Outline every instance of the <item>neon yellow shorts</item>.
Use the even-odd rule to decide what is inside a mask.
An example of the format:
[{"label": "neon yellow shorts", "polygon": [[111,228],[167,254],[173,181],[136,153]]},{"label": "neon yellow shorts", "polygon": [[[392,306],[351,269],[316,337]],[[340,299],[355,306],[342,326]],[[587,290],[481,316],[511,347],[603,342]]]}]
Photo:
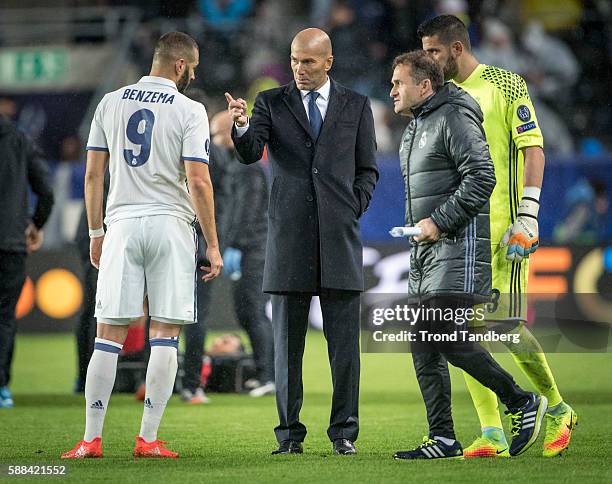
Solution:
[{"label": "neon yellow shorts", "polygon": [[505,256],[507,248],[495,244],[492,248],[492,302],[485,305],[486,309],[486,320],[494,321],[507,320],[527,321],[527,289],[529,265],[527,258],[520,263],[508,261]]}]

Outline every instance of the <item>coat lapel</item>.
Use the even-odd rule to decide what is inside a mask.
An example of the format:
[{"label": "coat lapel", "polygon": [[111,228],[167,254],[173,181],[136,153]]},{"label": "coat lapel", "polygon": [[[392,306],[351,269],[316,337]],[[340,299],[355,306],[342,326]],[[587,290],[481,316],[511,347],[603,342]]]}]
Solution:
[{"label": "coat lapel", "polygon": [[[328,106],[323,124],[319,136],[320,139],[324,131],[333,129],[334,124],[345,105],[346,101],[345,91],[343,87],[330,78],[331,84]],[[290,111],[313,141],[316,141],[311,129],[302,100],[300,91],[297,88],[294,81],[286,87],[283,99]]]},{"label": "coat lapel", "polygon": [[325,118],[319,136],[319,140],[325,131],[333,129],[336,120],[344,107],[346,102],[345,91],[343,87],[335,82],[333,79],[330,79],[331,83],[330,94]]},{"label": "coat lapel", "polygon": [[283,99],[290,111],[314,142],[314,137],[311,131],[310,125],[305,111],[300,92],[297,88],[295,82],[291,82],[287,87],[284,94]]}]

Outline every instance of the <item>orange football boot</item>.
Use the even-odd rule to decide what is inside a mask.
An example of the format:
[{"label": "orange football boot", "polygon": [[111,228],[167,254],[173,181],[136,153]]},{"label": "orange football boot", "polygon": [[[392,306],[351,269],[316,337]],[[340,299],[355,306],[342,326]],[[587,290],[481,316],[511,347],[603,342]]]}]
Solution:
[{"label": "orange football boot", "polygon": [[75,447],[71,450],[61,455],[61,459],[71,459],[94,458],[100,458],[103,456],[102,451],[102,442],[100,436],[89,442],[82,440],[77,443]]},{"label": "orange football boot", "polygon": [[171,451],[164,447],[167,442],[156,440],[152,442],[146,442],[142,437],[138,436],[136,438],[136,445],[133,453],[134,457],[143,458],[178,458],[179,454]]}]

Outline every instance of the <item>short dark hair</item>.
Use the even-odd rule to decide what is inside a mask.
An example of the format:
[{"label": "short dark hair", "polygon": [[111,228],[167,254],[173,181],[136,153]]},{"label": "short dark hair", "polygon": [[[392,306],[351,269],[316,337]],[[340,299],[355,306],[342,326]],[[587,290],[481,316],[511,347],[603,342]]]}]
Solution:
[{"label": "short dark hair", "polygon": [[195,40],[190,36],[182,32],[175,31],[173,32],[168,32],[160,37],[156,45],[154,53],[154,59],[163,62],[172,62],[182,58],[190,61],[194,61],[194,50],[198,52],[198,46]]},{"label": "short dark hair", "polygon": [[393,71],[399,65],[406,65],[410,66],[413,79],[417,84],[428,78],[431,83],[433,91],[436,92],[444,85],[444,75],[441,67],[425,50],[415,50],[410,52],[399,55],[394,59],[392,66]]},{"label": "short dark hair", "polygon": [[417,29],[418,38],[438,36],[440,40],[443,44],[448,45],[456,41],[460,41],[467,50],[471,52],[471,45],[467,28],[463,22],[458,18],[452,15],[441,15],[423,22]]}]

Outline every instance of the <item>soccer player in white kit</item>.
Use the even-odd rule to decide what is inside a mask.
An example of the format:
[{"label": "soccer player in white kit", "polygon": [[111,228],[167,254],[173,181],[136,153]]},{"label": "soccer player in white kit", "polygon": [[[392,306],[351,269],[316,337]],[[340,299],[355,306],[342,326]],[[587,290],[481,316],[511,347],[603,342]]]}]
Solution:
[{"label": "soccer player in white kit", "polygon": [[[97,333],[94,352],[89,364],[85,388],[86,410],[85,438],[61,458],[102,457],[102,428],[116,373],[117,361],[131,321],[143,316],[143,300],[147,294],[151,319],[150,336],[151,353],[146,376],[146,391],[142,421],[134,452],[135,457],[179,457],[157,438],[157,432],[166,404],[172,393],[177,369],[178,338],[182,325],[196,322],[196,214],[207,244],[207,255],[210,265],[203,279],[208,281],[218,276],[223,266],[215,228],[213,193],[208,169],[210,140],[207,115],[204,106],[181,94],[195,77],[194,71],[199,61],[198,46],[192,38],[182,32],[170,32],[160,38],[156,47],[150,75],[142,77],[139,82],[105,95],[97,107],[92,123],[87,148],[87,168],[85,178],[85,199],[90,235],[90,262],[99,269],[96,303]],[[102,218],[103,178],[108,163],[111,174],[105,221],[108,232],[104,233]]]}]

